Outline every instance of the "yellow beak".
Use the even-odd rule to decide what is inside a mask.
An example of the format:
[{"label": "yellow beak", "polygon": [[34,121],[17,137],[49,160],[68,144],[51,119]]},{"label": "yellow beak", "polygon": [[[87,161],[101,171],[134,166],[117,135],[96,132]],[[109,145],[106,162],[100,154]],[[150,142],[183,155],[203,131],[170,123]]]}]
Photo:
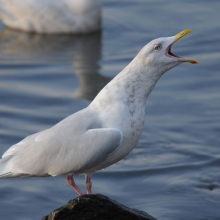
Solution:
[{"label": "yellow beak", "polygon": [[187,34],[193,31],[189,30],[191,29],[188,29],[184,30],[179,33],[175,35],[176,39],[174,42],[178,41],[178,40]]},{"label": "yellow beak", "polygon": [[[179,33],[175,35],[176,38],[173,43],[174,43],[187,34],[193,31],[189,30],[191,29],[187,29],[185,30],[184,30]],[[192,63],[193,64],[197,64],[198,62],[198,61],[190,59],[182,58],[183,61]]]}]

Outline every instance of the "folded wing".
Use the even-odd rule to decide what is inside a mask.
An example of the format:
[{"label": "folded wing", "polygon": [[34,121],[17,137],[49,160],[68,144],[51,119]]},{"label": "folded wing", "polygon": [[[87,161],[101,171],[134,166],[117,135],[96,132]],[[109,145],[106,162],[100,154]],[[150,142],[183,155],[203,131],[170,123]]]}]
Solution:
[{"label": "folded wing", "polygon": [[123,139],[121,131],[115,128],[101,128],[97,118],[93,117],[83,117],[83,115],[78,114],[68,117],[53,127],[44,131],[29,136],[17,144],[8,149],[3,155],[3,159],[0,162],[0,178],[24,176],[46,176],[50,175],[53,176],[72,173],[81,173],[98,165],[102,162],[118,147],[119,147]]}]

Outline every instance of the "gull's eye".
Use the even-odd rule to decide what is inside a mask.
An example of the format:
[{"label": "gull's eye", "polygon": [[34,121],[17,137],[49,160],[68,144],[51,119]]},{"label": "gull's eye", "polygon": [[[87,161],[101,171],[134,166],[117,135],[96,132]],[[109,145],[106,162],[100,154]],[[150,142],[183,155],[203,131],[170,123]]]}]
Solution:
[{"label": "gull's eye", "polygon": [[158,50],[162,47],[160,45],[156,45],[154,48],[156,50]]}]

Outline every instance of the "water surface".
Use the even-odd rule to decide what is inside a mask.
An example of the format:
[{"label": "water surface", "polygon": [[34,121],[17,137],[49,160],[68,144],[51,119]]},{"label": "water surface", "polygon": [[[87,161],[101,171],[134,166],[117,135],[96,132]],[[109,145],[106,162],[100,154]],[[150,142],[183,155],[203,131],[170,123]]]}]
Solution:
[{"label": "water surface", "polygon": [[[199,60],[199,65],[183,64],[166,73],[159,81],[147,101],[146,108],[146,120],[142,136],[136,148],[125,158],[116,164],[93,174],[93,193],[101,193],[128,206],[146,211],[158,219],[169,220],[173,219],[214,220],[220,219],[220,109],[220,48],[219,44],[220,28],[220,2],[213,0],[209,1],[199,0],[192,1],[150,0],[127,1],[119,0],[103,0],[103,32],[82,36],[63,35],[59,36],[47,36],[24,33],[7,29],[0,23],[0,154],[28,135],[50,127],[67,116],[86,107],[102,87],[107,83],[127,65],[144,45],[154,38],[165,36],[172,36],[185,29],[193,29],[193,33],[186,36],[173,46],[173,51],[178,54]],[[68,186],[64,176],[45,178],[7,179],[0,179],[0,211],[1,219],[34,220],[40,219],[54,209],[59,207],[78,195]],[[76,183],[85,193],[84,176],[76,176]]]}]

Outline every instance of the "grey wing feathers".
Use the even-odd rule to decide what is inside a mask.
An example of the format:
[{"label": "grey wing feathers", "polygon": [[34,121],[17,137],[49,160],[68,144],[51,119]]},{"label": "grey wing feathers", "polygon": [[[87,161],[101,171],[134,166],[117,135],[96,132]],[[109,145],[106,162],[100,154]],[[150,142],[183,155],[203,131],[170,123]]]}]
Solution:
[{"label": "grey wing feathers", "polygon": [[103,128],[101,129],[92,129],[87,131],[84,135],[83,140],[80,140],[79,144],[81,153],[80,152],[76,153],[83,156],[77,158],[77,164],[81,164],[80,169],[82,171],[96,166],[105,160],[116,148],[120,146],[121,143],[123,138],[122,134],[118,129],[110,128]]}]

